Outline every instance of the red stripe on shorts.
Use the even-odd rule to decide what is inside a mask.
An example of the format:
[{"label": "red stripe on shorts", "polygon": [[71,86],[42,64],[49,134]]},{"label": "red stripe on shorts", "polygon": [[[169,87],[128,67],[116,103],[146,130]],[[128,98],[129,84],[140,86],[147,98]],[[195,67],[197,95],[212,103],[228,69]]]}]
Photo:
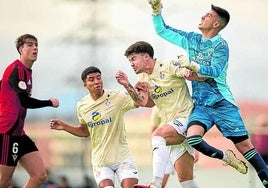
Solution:
[{"label": "red stripe on shorts", "polygon": [[7,164],[8,160],[8,152],[9,148],[10,136],[5,134],[3,136],[2,149],[2,153],[1,164]]}]

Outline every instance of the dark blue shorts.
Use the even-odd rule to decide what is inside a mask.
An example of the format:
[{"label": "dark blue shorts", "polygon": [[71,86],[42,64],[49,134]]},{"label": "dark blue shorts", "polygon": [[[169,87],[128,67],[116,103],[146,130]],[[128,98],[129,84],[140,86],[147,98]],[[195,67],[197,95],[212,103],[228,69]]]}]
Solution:
[{"label": "dark blue shorts", "polygon": [[20,158],[26,154],[27,154],[31,152],[38,151],[38,150],[35,144],[27,135],[19,136],[14,136],[6,134],[0,134],[0,149],[1,153],[0,158],[0,163],[1,165],[12,166],[16,166]]},{"label": "dark blue shorts", "polygon": [[248,135],[248,133],[245,127],[245,125],[243,121],[239,112],[239,108],[233,104],[226,100],[222,100],[222,101],[216,103],[215,105],[211,106],[195,106],[189,118],[188,127],[192,125],[196,125],[196,124],[204,126],[207,132],[214,125],[216,125],[219,130],[225,137],[234,136],[241,136]]}]

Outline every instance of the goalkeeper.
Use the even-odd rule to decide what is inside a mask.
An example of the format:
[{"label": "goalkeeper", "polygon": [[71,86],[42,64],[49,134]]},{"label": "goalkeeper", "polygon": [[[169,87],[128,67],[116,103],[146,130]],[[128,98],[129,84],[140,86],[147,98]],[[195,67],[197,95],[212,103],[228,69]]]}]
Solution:
[{"label": "goalkeeper", "polygon": [[239,151],[244,157],[255,169],[264,187],[268,187],[268,170],[264,161],[252,144],[250,140],[244,123],[239,113],[239,109],[235,103],[234,98],[226,81],[227,67],[228,69],[229,50],[227,42],[221,36],[219,32],[226,27],[230,19],[230,15],[225,9],[212,5],[210,10],[201,17],[201,21],[198,27],[202,34],[191,32],[187,32],[173,28],[165,24],[164,20],[161,14],[162,5],[160,0],[150,1],[153,11],[152,19],[155,31],[159,36],[172,43],[186,50],[188,54],[189,58],[179,56],[179,61],[181,66],[189,69],[201,76],[208,77],[203,81],[194,80],[190,76],[188,80],[192,80],[192,95],[194,102],[194,109],[189,118],[187,134],[187,139],[190,145],[207,156],[223,160],[226,164],[231,166],[243,174],[247,174],[247,167],[245,163],[237,159],[231,149],[224,152],[209,145],[202,139],[203,135],[215,124],[225,137],[231,140]]}]

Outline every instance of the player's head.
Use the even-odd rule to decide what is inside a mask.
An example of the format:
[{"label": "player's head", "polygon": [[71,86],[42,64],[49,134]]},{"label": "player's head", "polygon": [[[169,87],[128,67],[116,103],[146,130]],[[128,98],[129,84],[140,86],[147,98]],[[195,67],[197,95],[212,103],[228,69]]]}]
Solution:
[{"label": "player's head", "polygon": [[152,59],[154,56],[154,50],[152,46],[148,43],[144,41],[139,41],[137,42],[136,42],[127,48],[127,50],[126,50],[124,55],[128,58],[130,55],[134,54],[143,53],[147,53]]},{"label": "player's head", "polygon": [[81,74],[81,78],[83,82],[85,82],[87,78],[88,75],[92,73],[99,73],[101,76],[101,72],[100,69],[94,66],[89,66],[91,67],[87,67],[86,70],[85,68]]},{"label": "player's head", "polygon": [[222,29],[228,24],[230,19],[230,15],[228,11],[220,7],[218,7],[212,4],[211,7],[211,11],[212,9],[215,13],[216,12],[220,19],[221,25],[221,29]]},{"label": "player's head", "polygon": [[142,41],[138,41],[127,48],[124,55],[128,58],[129,61],[131,66],[136,74],[138,74],[144,72],[149,73],[152,69],[153,71],[154,63],[154,58],[153,60],[154,52],[153,48],[149,43]]},{"label": "player's head", "polygon": [[20,36],[19,36],[16,41],[15,44],[16,44],[16,48],[20,55],[21,55],[20,47],[21,47],[26,43],[30,43],[28,42],[34,43],[34,45],[38,46],[38,41],[36,37],[30,34],[24,34]]},{"label": "player's head", "polygon": [[83,80],[84,86],[90,93],[91,95],[94,99],[97,99],[102,96],[104,92],[103,87],[103,82],[100,69],[96,67],[92,66],[88,67],[83,71],[81,75],[81,79]]}]

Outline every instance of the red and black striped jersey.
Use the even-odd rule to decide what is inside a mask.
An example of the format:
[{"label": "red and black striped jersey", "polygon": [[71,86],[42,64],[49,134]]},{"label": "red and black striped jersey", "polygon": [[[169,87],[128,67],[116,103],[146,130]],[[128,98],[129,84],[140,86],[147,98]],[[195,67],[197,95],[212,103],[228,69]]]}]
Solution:
[{"label": "red and black striped jersey", "polygon": [[1,81],[0,100],[0,133],[5,133],[15,135],[24,135],[24,123],[27,111],[27,109],[21,103],[18,96],[19,93],[24,93],[30,96],[32,89],[32,70],[23,65],[19,60],[16,60],[7,67],[4,73]]}]

